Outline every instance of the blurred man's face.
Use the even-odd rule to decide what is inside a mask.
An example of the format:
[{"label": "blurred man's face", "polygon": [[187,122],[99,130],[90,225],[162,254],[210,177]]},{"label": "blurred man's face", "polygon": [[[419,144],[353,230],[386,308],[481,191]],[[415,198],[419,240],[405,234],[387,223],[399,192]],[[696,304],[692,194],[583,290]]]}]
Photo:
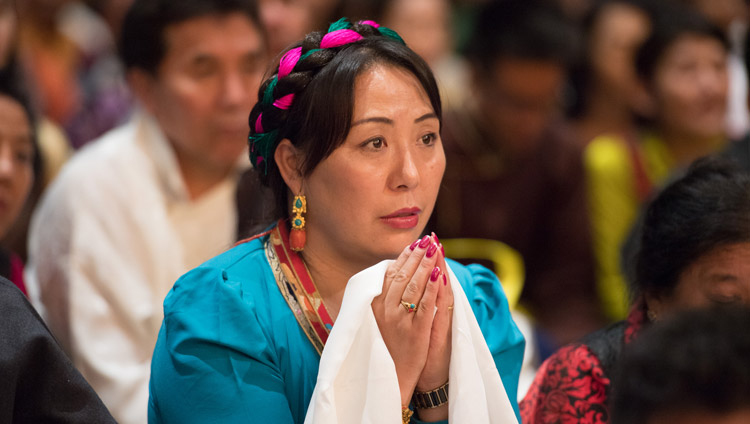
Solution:
[{"label": "blurred man's face", "polygon": [[512,157],[524,157],[537,149],[542,134],[552,119],[560,112],[560,98],[565,76],[564,67],[556,62],[514,58],[497,60],[489,75],[477,76],[475,86],[482,118],[493,139],[501,143],[500,149]]},{"label": "blurred man's face", "polygon": [[183,173],[195,171],[211,175],[226,173],[236,164],[239,157],[245,150],[248,131],[248,115],[257,98],[257,93],[266,62],[263,40],[258,28],[243,14],[236,13],[227,15],[211,15],[188,20],[167,28],[165,35],[167,52],[155,76],[149,76],[148,90],[139,94],[149,110],[156,118],[176,154]]}]

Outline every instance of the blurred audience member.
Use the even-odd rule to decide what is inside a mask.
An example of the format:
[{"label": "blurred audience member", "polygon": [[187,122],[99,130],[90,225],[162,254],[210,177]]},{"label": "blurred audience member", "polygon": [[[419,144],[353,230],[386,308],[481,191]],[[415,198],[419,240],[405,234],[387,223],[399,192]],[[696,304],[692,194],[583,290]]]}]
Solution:
[{"label": "blurred audience member", "polygon": [[750,117],[746,100],[748,94],[747,71],[743,64],[743,46],[748,28],[748,2],[744,0],[681,0],[705,16],[725,33],[730,45],[730,54],[728,58],[729,88],[727,122],[727,131],[729,136],[733,138],[741,138],[750,128]]},{"label": "blurred audience member", "polygon": [[76,369],[60,347],[28,300],[5,278],[0,277],[0,309],[3,318],[0,324],[0,369],[0,423],[99,423],[106,424],[115,422],[95,392]]},{"label": "blurred audience member", "polygon": [[585,57],[581,62],[581,66],[573,72],[571,78],[576,91],[570,114],[580,142],[584,145],[600,134],[611,133],[631,137],[636,130],[635,114],[642,99],[638,97],[637,85],[638,81],[635,69],[635,52],[650,32],[650,14],[645,0],[601,0],[596,2],[583,24],[586,44]]},{"label": "blurred audience member", "polygon": [[452,26],[452,8],[450,0],[389,0],[377,2],[371,17],[398,32],[409,46],[427,62],[435,74],[439,86],[442,103],[446,109],[454,109],[460,107],[464,100],[468,83],[468,70],[464,62],[455,52],[454,42],[455,38]]},{"label": "blurred audience member", "polygon": [[[730,144],[725,152],[724,151],[725,156],[735,161],[744,169],[748,170],[750,173],[750,129],[741,137]],[[750,36],[743,42],[744,48],[743,54],[745,70],[745,75],[750,75]],[[746,100],[750,105],[750,91]]]},{"label": "blurred audience member", "polygon": [[581,342],[564,347],[543,363],[531,388],[520,405],[524,424],[559,422],[580,422],[609,423],[608,397],[617,389],[617,380],[611,380],[614,368],[618,363],[622,349],[636,337],[644,326],[684,310],[715,305],[737,304],[750,306],[750,175],[739,171],[729,163],[713,159],[702,159],[692,166],[686,176],[667,187],[648,208],[642,232],[633,297],[635,301],[627,319],[590,335]]},{"label": "blurred audience member", "polygon": [[[22,93],[13,79],[0,76],[0,239],[5,238],[13,227],[18,224],[18,219],[29,197],[41,168],[41,164],[36,147],[32,113],[27,99]],[[0,251],[0,275],[12,281],[22,292],[26,293],[23,276],[23,261],[12,247],[4,244]]]},{"label": "blurred audience member", "polygon": [[598,137],[587,146],[584,154],[595,255],[597,262],[598,290],[606,312],[612,320],[626,316],[628,304],[620,257],[620,249],[637,215],[640,205],[644,203],[654,189],[659,187],[672,172],[686,166],[695,159],[719,150],[726,144],[724,129],[727,89],[727,45],[722,33],[701,16],[689,11],[676,8],[665,8],[655,15],[652,33],[638,51],[636,58],[636,67],[646,101],[643,110],[650,122],[647,129],[637,137],[611,134]]},{"label": "blurred audience member", "polygon": [[633,343],[625,349],[616,374],[617,390],[613,391],[612,410],[612,423],[617,424],[742,424],[750,422],[750,331],[750,308],[724,307],[687,312],[655,325],[646,331]]},{"label": "blurred audience member", "polygon": [[[35,181],[27,200],[14,225],[3,236],[3,244],[17,255],[24,262],[27,258],[27,232],[31,214],[37,202],[41,192],[54,177],[70,154],[70,149],[67,139],[61,129],[44,116],[35,111],[36,118],[34,124],[35,139],[38,143],[38,154],[43,167],[36,172]],[[11,87],[14,92],[26,91],[28,82],[21,71],[17,56],[18,32],[16,4],[15,0],[0,0],[0,79],[5,87]]]},{"label": "blurred audience member", "polygon": [[64,129],[72,146],[77,148],[106,131],[128,119],[131,104],[130,95],[124,81],[122,66],[116,57],[114,40],[106,24],[88,8],[79,2],[71,0],[26,0],[18,2],[19,18],[19,53],[24,72],[29,77],[40,111]]},{"label": "blurred audience member", "polygon": [[470,237],[496,239],[506,243],[520,252],[526,264],[526,278],[522,300],[541,328],[551,334],[556,344],[572,341],[601,325],[594,291],[592,266],[579,147],[560,125],[560,100],[566,75],[566,67],[575,54],[571,47],[577,40],[577,34],[558,11],[537,3],[520,0],[491,3],[479,11],[475,30],[466,49],[470,64],[472,89],[465,106],[444,112],[443,139],[447,157],[447,168],[434,219],[435,230],[446,237]]},{"label": "blurred audience member", "polygon": [[339,17],[342,0],[257,0],[261,21],[268,36],[268,42],[271,55],[274,56],[280,53],[295,42],[303,38],[308,32],[326,29],[328,25]]},{"label": "blurred audience member", "polygon": [[31,298],[66,351],[120,423],[145,423],[151,355],[162,319],[162,301],[174,281],[186,271],[230,246],[236,238],[237,215],[234,197],[239,171],[248,167],[246,156],[247,117],[255,101],[262,73],[266,65],[265,43],[254,2],[243,0],[136,0],[123,21],[121,51],[131,86],[141,106],[128,124],[110,132],[72,158],[46,193],[33,219],[30,238],[30,259],[27,280]]}]

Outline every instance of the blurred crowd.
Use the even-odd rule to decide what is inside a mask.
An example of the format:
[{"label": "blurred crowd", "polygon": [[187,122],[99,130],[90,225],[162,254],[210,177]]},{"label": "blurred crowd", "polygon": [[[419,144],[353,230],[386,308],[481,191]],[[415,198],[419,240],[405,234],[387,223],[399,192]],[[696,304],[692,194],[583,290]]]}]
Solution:
[{"label": "blurred crowd", "polygon": [[156,11],[135,0],[0,0],[0,273],[26,293],[68,355],[120,423],[145,423],[150,358],[162,318],[161,301],[180,275],[267,224],[264,219],[274,206],[249,170],[247,151],[248,116],[265,70],[289,46],[311,30],[323,29],[342,16],[372,19],[396,31],[435,71],[443,103],[442,139],[448,165],[429,229],[444,239],[475,238],[501,241],[523,257],[525,276],[517,314],[529,323],[527,334],[536,365],[560,347],[610,323],[626,318],[634,301],[635,265],[645,206],[667,184],[680,178],[694,160],[717,153],[750,171],[750,115],[748,111],[748,1],[735,0],[228,0],[210,11],[194,1]]}]

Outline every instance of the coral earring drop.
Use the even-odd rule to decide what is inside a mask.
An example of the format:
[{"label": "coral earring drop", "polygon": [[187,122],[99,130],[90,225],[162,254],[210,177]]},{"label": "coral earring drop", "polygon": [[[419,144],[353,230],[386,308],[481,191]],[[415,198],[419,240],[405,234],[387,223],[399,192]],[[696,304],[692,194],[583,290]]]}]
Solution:
[{"label": "coral earring drop", "polygon": [[291,220],[292,228],[290,235],[290,246],[293,251],[298,252],[303,250],[306,242],[305,219],[301,214],[306,213],[306,197],[303,195],[296,195],[293,201],[293,205],[292,212],[294,215]]}]

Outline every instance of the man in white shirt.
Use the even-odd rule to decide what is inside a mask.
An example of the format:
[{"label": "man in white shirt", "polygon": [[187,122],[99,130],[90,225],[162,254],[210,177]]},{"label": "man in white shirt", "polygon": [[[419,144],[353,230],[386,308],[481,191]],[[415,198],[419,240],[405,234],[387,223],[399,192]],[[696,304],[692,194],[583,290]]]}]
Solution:
[{"label": "man in white shirt", "polygon": [[31,223],[27,278],[31,298],[70,357],[120,423],[146,423],[150,360],[162,319],[162,301],[176,279],[186,271],[231,246],[236,237],[237,215],[234,195],[240,171],[250,165],[246,157],[247,117],[257,97],[260,80],[267,64],[266,47],[252,0],[136,0],[124,19],[120,49],[132,89],[141,106],[129,123],[108,133],[78,153],[63,169],[44,197]]}]

